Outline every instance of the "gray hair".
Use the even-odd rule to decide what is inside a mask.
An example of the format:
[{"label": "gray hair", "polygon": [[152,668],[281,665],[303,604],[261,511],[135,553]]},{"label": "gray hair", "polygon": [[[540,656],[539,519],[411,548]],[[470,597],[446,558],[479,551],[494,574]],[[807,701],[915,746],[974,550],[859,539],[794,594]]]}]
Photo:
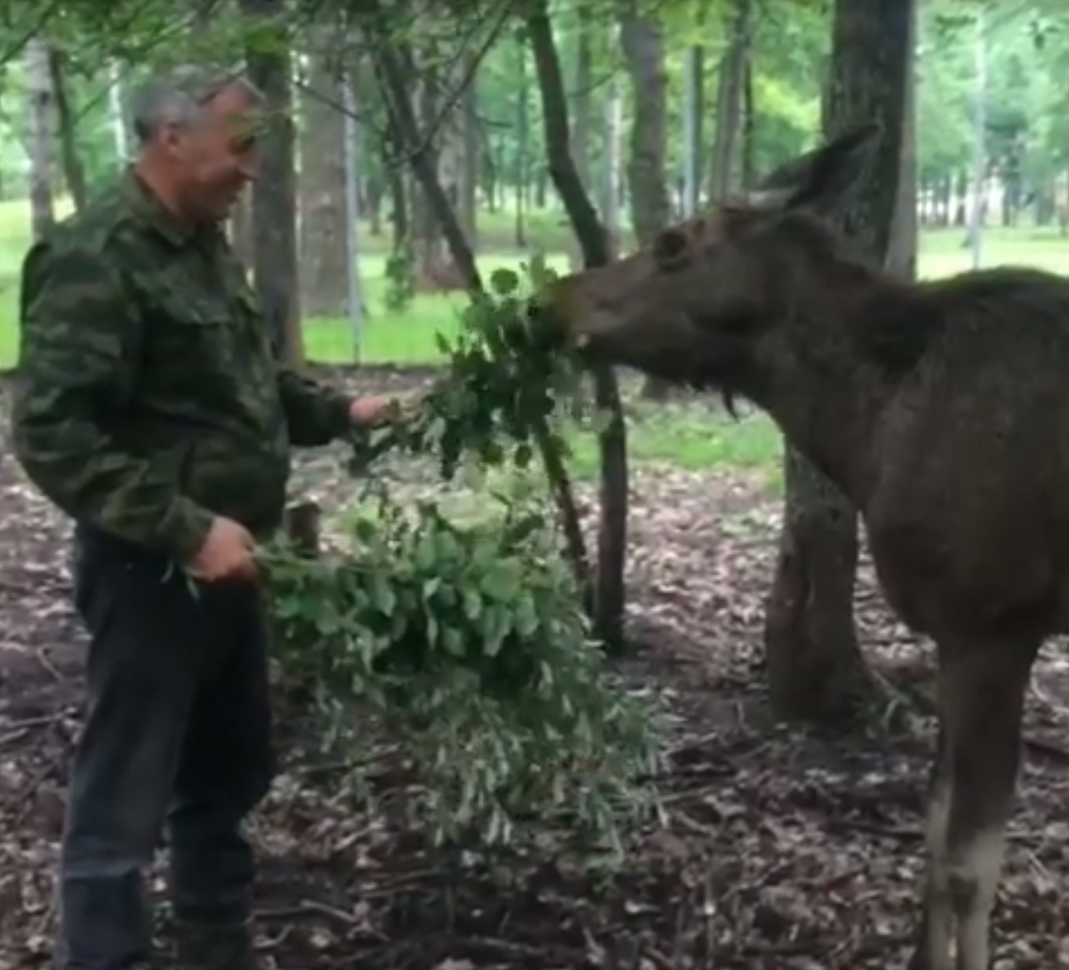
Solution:
[{"label": "gray hair", "polygon": [[132,123],[135,136],[140,144],[145,144],[166,124],[193,125],[205,116],[207,107],[221,92],[237,85],[258,105],[264,102],[264,94],[245,75],[243,69],[208,67],[197,65],[183,65],[150,80],[139,89],[132,100]]}]

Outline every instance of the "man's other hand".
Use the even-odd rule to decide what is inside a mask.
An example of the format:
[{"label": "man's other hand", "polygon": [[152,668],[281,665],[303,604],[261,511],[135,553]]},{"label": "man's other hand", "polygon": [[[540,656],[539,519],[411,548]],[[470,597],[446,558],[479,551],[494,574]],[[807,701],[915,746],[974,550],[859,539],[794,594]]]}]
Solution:
[{"label": "man's other hand", "polygon": [[252,581],[258,574],[254,557],[255,542],[251,534],[239,522],[220,516],[214,519],[207,537],[196,555],[189,564],[189,571],[197,578],[207,582],[234,580]]}]

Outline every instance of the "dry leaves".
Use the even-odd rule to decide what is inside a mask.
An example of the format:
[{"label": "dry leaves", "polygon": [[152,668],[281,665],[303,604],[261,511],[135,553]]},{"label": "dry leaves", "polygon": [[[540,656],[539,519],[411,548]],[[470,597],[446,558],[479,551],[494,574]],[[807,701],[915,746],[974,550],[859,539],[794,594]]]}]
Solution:
[{"label": "dry leaves", "polygon": [[[645,649],[621,671],[638,683],[659,685],[675,711],[673,748],[662,784],[663,816],[634,833],[624,865],[612,872],[585,859],[565,820],[549,820],[505,857],[467,849],[434,850],[407,824],[392,752],[383,750],[372,810],[355,811],[338,788],[339,766],[319,764],[303,713],[282,703],[282,742],[287,765],[254,823],[262,861],[259,907],[262,952],[269,964],[294,970],[343,966],[360,970],[534,968],[861,970],[903,965],[920,871],[922,812],[931,737],[840,738],[775,726],[765,707],[760,641],[763,597],[770,579],[778,509],[743,476],[645,468],[634,472],[630,627]],[[52,875],[62,817],[66,762],[77,731],[81,635],[70,613],[64,525],[24,486],[10,458],[0,458],[0,511],[5,521],[0,576],[0,969],[46,965],[51,945]],[[1036,749],[1023,774],[995,922],[997,968],[1069,968],[1069,911],[1064,874],[1069,870],[1069,780],[1065,766]],[[1037,669],[1029,710],[1031,734],[1068,747],[1069,672],[1062,647],[1047,646]],[[866,566],[857,608],[863,644],[873,661],[923,668],[930,658],[887,614]],[[297,488],[308,488],[329,508],[352,490],[336,451],[303,457]],[[432,489],[424,468],[391,468],[398,488]],[[378,376],[366,391],[411,386],[411,378]],[[160,930],[166,939],[167,909],[161,906]]]}]

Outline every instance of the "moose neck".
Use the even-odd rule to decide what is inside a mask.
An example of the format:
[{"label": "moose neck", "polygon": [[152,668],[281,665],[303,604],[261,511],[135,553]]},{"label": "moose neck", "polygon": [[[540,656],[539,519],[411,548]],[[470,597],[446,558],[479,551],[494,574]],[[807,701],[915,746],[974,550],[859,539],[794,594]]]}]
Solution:
[{"label": "moose neck", "polygon": [[908,286],[877,269],[851,262],[825,265],[815,286],[811,275],[805,288],[785,294],[781,342],[761,360],[760,393],[754,396],[778,424],[788,442],[861,509],[873,486],[875,438],[880,417],[908,368],[886,368],[872,349],[909,314],[912,295]]}]

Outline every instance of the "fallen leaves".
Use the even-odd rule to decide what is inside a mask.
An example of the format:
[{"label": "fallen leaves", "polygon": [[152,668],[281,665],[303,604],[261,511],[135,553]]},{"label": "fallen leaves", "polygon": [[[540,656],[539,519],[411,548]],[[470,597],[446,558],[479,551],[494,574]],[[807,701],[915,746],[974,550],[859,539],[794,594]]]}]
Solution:
[{"label": "fallen leaves", "polygon": [[[489,853],[474,845],[435,850],[404,813],[405,770],[388,744],[375,744],[374,784],[359,799],[339,786],[347,766],[323,763],[304,708],[283,697],[279,715],[285,767],[253,824],[261,862],[258,898],[260,949],[268,964],[290,970],[341,967],[357,970],[519,970],[706,970],[876,970],[905,964],[922,861],[923,803],[931,750],[930,734],[845,738],[774,725],[765,705],[761,643],[762,604],[775,552],[778,502],[768,497],[762,476],[645,465],[633,473],[629,629],[644,649],[619,669],[638,688],[659,690],[671,709],[671,748],[659,782],[661,814],[628,833],[627,853],[619,867],[586,851],[566,818],[548,818],[509,851]],[[0,510],[6,525],[0,572],[0,969],[44,966],[50,956],[53,888],[66,768],[77,730],[83,640],[70,610],[64,524],[22,482],[8,457],[0,458]],[[1032,750],[1025,765],[1010,831],[1006,871],[995,915],[995,967],[1000,970],[1069,966],[1069,823],[1069,776],[1057,761]],[[859,638],[869,659],[923,681],[929,652],[887,615],[867,562],[861,570],[858,609]],[[1029,733],[1055,746],[1069,742],[1069,678],[1063,644],[1050,644],[1040,656],[1028,709]],[[338,452],[304,455],[294,488],[334,508],[353,490]],[[435,487],[425,468],[400,462],[385,469],[395,487],[416,494]],[[412,383],[405,375],[357,379],[361,391],[393,390]],[[593,527],[594,492],[581,486],[586,528]],[[159,927],[165,940],[168,910],[161,904]],[[160,896],[158,869],[150,885]]]}]

